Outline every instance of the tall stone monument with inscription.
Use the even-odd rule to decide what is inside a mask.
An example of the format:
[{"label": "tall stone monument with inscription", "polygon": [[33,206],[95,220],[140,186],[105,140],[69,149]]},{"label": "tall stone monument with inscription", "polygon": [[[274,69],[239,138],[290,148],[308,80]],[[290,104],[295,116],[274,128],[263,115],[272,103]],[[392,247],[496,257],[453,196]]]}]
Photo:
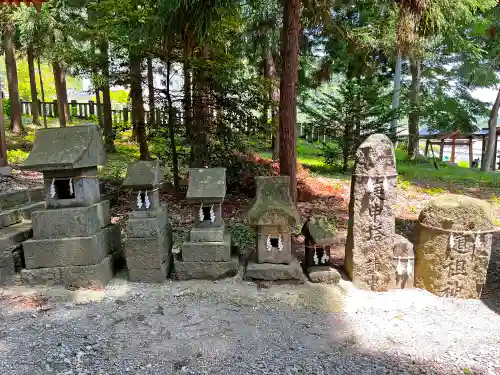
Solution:
[{"label": "tall stone monument with inscription", "polygon": [[483,286],[486,280],[488,266],[492,249],[492,237],[498,230],[494,225],[494,215],[490,206],[487,202],[465,196],[453,195],[445,195],[437,198],[421,211],[419,218],[419,233],[416,246],[415,281],[417,287],[425,289],[439,296],[480,299]]},{"label": "tall stone monument with inscription", "polygon": [[275,177],[256,177],[257,191],[255,199],[248,213],[250,226],[257,228],[257,251],[256,262],[249,262],[245,275],[247,279],[266,280],[294,280],[303,281],[304,276],[299,263],[292,253],[291,244],[291,228],[299,222],[299,214],[289,194],[289,176],[277,176]]},{"label": "tall stone monument with inscription", "polygon": [[392,142],[386,135],[374,134],[367,138],[358,149],[356,155],[356,162],[351,184],[351,192],[349,210],[348,235],[347,239],[344,266],[350,278],[357,287],[375,291],[385,291],[391,289],[391,278],[395,271],[393,259],[394,252],[395,218],[393,210],[397,180],[395,156]]},{"label": "tall stone monument with inscription", "polygon": [[23,243],[24,254],[26,269],[21,272],[21,281],[37,284],[61,284],[82,287],[97,287],[106,285],[113,276],[113,262],[122,256],[121,251],[120,231],[118,227],[110,223],[110,206],[109,201],[101,199],[97,166],[107,162],[100,127],[91,125],[60,128],[41,129],[37,131],[33,148],[27,160],[21,165],[22,169],[42,171],[44,179],[46,208],[32,212],[33,238]]},{"label": "tall stone monument with inscription", "polygon": [[174,256],[175,277],[180,280],[191,279],[215,279],[236,275],[239,265],[239,257],[232,253],[231,236],[225,225],[222,216],[222,203],[226,194],[226,185],[225,168],[201,168],[189,170],[189,184],[186,198],[188,203],[192,205],[195,222],[194,228],[190,231],[189,240],[183,243],[181,253]]},{"label": "tall stone monument with inscription", "polygon": [[138,161],[128,166],[126,177],[122,186],[132,188],[134,192],[135,204],[134,210],[130,213],[124,228],[125,237],[124,246],[130,281],[145,282],[164,282],[170,273],[172,262],[172,232],[169,220],[167,206],[160,202],[159,186],[163,179],[163,175],[160,169],[159,160],[153,161]]}]

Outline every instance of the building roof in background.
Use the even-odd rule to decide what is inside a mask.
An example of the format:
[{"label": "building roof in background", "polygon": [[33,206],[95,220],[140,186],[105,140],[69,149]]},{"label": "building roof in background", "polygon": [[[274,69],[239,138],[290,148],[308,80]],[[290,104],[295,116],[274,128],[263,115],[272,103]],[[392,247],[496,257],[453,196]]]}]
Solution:
[{"label": "building roof in background", "polygon": [[[484,128],[472,133],[463,133],[458,130],[451,132],[442,132],[435,130],[430,130],[426,128],[422,128],[419,132],[420,138],[427,139],[446,139],[453,138],[458,139],[462,138],[462,139],[471,137],[474,138],[481,138],[488,135],[488,128]],[[500,135],[500,127],[497,127],[497,135]]]}]

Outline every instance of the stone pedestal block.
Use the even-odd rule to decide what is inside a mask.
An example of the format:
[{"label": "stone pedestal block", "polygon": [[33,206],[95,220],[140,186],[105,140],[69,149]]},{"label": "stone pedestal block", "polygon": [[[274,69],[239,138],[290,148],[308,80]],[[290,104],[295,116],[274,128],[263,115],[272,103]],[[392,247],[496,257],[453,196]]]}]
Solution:
[{"label": "stone pedestal block", "polygon": [[274,281],[283,280],[294,280],[300,282],[304,282],[304,275],[301,267],[297,260],[294,260],[289,264],[255,263],[249,263],[246,270],[245,278],[249,279]]},{"label": "stone pedestal block", "polygon": [[190,262],[175,260],[174,265],[174,276],[177,280],[200,279],[216,280],[221,278],[234,276],[238,273],[239,262],[238,257],[233,257],[227,262],[208,262],[204,261],[196,262]]},{"label": "stone pedestal block", "polygon": [[54,267],[35,269],[26,269],[21,271],[21,282],[32,285],[42,284],[45,285],[62,285],[74,287],[93,288],[101,288],[107,285],[113,277],[113,256],[110,255],[97,264],[84,266]]},{"label": "stone pedestal block", "polygon": [[110,224],[110,208],[109,201],[102,201],[90,206],[82,207],[64,208],[36,211],[32,213],[33,235],[35,239],[49,239],[79,237],[91,236]]},{"label": "stone pedestal block", "polygon": [[26,240],[30,237],[32,233],[31,222],[26,220],[19,223],[10,226],[5,228],[0,229],[0,251],[4,250],[11,247],[15,246],[22,242]]},{"label": "stone pedestal block", "polygon": [[133,282],[156,283],[160,283],[165,282],[170,273],[172,266],[172,260],[169,258],[157,268],[150,268],[146,269],[136,268],[129,269],[129,280]]},{"label": "stone pedestal block", "polygon": [[9,250],[0,251],[0,285],[6,284],[15,272],[14,261],[12,253],[12,250],[8,249]]},{"label": "stone pedestal block", "polygon": [[312,283],[323,283],[332,284],[340,282],[341,277],[340,273],[335,269],[328,266],[312,266],[307,269],[308,275]]},{"label": "stone pedestal block", "polygon": [[213,262],[226,262],[230,260],[231,256],[231,235],[225,232],[223,241],[219,242],[185,242],[182,247],[182,260],[188,262],[198,262],[202,261]]},{"label": "stone pedestal block", "polygon": [[158,269],[166,261],[170,259],[170,250],[172,245],[171,240],[171,228],[167,227],[159,234],[153,237],[141,238],[125,238],[124,243],[125,252],[127,263],[127,267],[130,269]]},{"label": "stone pedestal block", "polygon": [[141,217],[129,216],[129,218],[125,224],[124,232],[127,237],[134,238],[154,237],[163,232],[169,223],[168,218],[168,212],[166,207],[162,210],[158,210],[158,216],[154,217]]},{"label": "stone pedestal block", "polygon": [[225,227],[224,222],[220,227],[212,228],[193,228],[190,232],[189,238],[190,242],[222,242],[224,239],[225,231]]},{"label": "stone pedestal block", "polygon": [[92,236],[82,237],[51,239],[32,239],[24,242],[23,246],[26,265],[26,269],[32,269],[50,267],[79,266],[96,264],[100,262],[109,254],[110,248],[110,232],[104,229]]}]

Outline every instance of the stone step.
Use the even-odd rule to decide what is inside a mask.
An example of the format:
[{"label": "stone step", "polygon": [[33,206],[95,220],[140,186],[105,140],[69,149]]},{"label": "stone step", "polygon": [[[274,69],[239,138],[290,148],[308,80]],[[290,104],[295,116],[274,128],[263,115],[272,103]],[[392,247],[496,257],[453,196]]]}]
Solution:
[{"label": "stone step", "polygon": [[32,233],[31,221],[27,220],[24,220],[19,223],[0,229],[0,250],[4,250],[8,248],[13,247],[31,237]]},{"label": "stone step", "polygon": [[40,202],[44,200],[44,193],[43,188],[35,188],[22,190],[14,192],[0,194],[0,209],[3,210],[15,208],[17,206],[23,205],[29,203]]},{"label": "stone step", "polygon": [[37,210],[45,209],[45,202],[37,202],[35,203],[29,203],[15,208],[0,212],[0,229],[19,223],[23,220],[31,220],[31,213]]}]

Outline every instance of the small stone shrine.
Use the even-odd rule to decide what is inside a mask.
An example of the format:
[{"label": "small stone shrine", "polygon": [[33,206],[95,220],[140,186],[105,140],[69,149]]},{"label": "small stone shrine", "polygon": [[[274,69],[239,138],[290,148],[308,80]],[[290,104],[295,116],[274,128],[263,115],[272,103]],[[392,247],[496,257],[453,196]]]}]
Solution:
[{"label": "small stone shrine", "polygon": [[163,179],[158,159],[154,161],[140,161],[129,165],[125,179],[122,186],[133,189],[134,193],[134,209],[129,215],[124,228],[124,248],[130,281],[143,282],[164,282],[170,273],[172,262],[172,230],[169,220],[167,206],[160,203],[159,186]]},{"label": "small stone shrine", "polygon": [[238,256],[233,255],[231,251],[231,234],[226,230],[222,215],[222,205],[226,192],[226,185],[225,168],[189,169],[189,181],[186,199],[192,206],[195,223],[189,235],[189,240],[183,244],[181,253],[174,255],[175,274],[176,278],[181,280],[194,278],[199,279],[216,279],[235,275],[238,271],[239,261]]},{"label": "small stone shrine", "polygon": [[394,238],[393,267],[393,271],[391,276],[390,289],[404,289],[413,288],[414,284],[414,272],[415,258],[413,244],[403,236],[396,234]]},{"label": "small stone shrine", "polygon": [[354,285],[362,289],[377,291],[386,291],[390,289],[391,278],[395,270],[393,264],[393,252],[395,229],[395,218],[393,210],[397,180],[395,156],[392,142],[386,135],[374,134],[367,138],[358,149],[356,155],[356,162],[351,184],[348,231],[344,266]]},{"label": "small stone shrine", "polygon": [[291,228],[299,222],[299,215],[289,193],[289,176],[279,176],[275,177],[256,177],[257,190],[255,199],[248,213],[249,225],[257,228],[257,247],[256,262],[249,262],[245,275],[247,279],[268,280],[296,280],[303,281],[303,274],[301,266],[292,253],[291,244]]},{"label": "small stone shrine", "polygon": [[494,215],[489,203],[481,200],[459,195],[444,195],[435,199],[422,210],[419,217],[419,233],[416,245],[415,283],[417,288],[424,288],[430,292],[443,297],[450,297],[479,299],[486,280],[488,266],[492,249],[492,242],[493,236],[498,230],[494,225]]},{"label": "small stone shrine", "polygon": [[330,247],[337,242],[337,238],[334,227],[330,224],[326,218],[322,217],[312,217],[306,221],[302,229],[302,234],[305,238],[305,268],[309,277],[312,282],[337,283],[340,279],[340,273],[336,270],[330,267]]},{"label": "small stone shrine", "polygon": [[25,269],[21,271],[21,278],[23,282],[35,284],[61,284],[79,287],[103,287],[113,278],[114,262],[121,257],[120,232],[118,226],[110,224],[110,201],[101,200],[97,166],[107,162],[100,127],[92,125],[77,126],[37,130],[36,137],[31,154],[20,167],[25,170],[42,171],[44,179],[45,208],[32,212],[33,239],[23,242]]}]

